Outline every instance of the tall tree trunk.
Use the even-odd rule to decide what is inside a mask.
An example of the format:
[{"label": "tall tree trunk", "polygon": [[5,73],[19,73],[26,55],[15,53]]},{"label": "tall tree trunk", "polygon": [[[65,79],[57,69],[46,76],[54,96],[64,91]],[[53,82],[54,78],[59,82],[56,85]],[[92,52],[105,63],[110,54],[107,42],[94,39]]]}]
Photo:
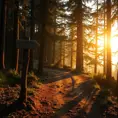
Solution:
[{"label": "tall tree trunk", "polygon": [[96,38],[95,45],[96,43],[95,52],[95,66],[94,73],[97,73],[97,67],[98,55],[98,0],[97,1],[97,9],[96,22]]},{"label": "tall tree trunk", "polygon": [[43,70],[44,58],[44,50],[45,44],[44,46],[45,42],[45,24],[43,24],[42,27],[42,31],[41,35],[42,35],[40,40],[40,44],[39,55],[39,60],[38,71],[40,74],[41,76],[43,74]]},{"label": "tall tree trunk", "polygon": [[[30,40],[33,40],[34,32],[34,4],[35,6],[34,0],[31,0],[31,22],[30,35]],[[32,71],[33,69],[33,51],[31,49],[30,54],[30,58],[29,71]]]},{"label": "tall tree trunk", "polygon": [[5,61],[4,63],[5,57],[5,44],[6,30],[6,24],[7,14],[6,16],[7,12],[7,0],[2,0],[1,3],[1,15],[0,19],[1,17],[0,22],[0,38],[1,36],[0,43],[0,69],[5,69]]},{"label": "tall tree trunk", "polygon": [[111,0],[107,0],[107,71],[106,76],[109,80],[110,79],[112,74],[111,73],[111,67],[112,69],[111,60]]},{"label": "tall tree trunk", "polygon": [[60,57],[59,61],[60,59],[59,63],[59,65],[61,68],[63,64],[62,59],[63,61],[62,52],[62,41],[60,39],[59,43],[60,43],[59,47],[60,45],[59,49]]},{"label": "tall tree trunk", "polygon": [[45,37],[46,39],[45,32],[45,27],[46,23],[47,13],[48,7],[47,9],[48,5],[48,0],[41,0],[40,3],[41,7],[40,11],[41,15],[41,27],[42,25],[41,30],[41,36],[40,43],[39,56],[39,61],[38,70],[41,75],[43,73],[43,69],[44,57],[44,52],[45,44],[44,46],[45,42]]},{"label": "tall tree trunk", "polygon": [[73,41],[71,41],[72,45],[71,43],[71,70],[73,67]]},{"label": "tall tree trunk", "polygon": [[77,26],[77,49],[76,64],[76,71],[80,73],[83,72],[83,21],[82,23],[83,19],[83,13],[82,4],[82,0],[79,0],[78,3],[78,11]]},{"label": "tall tree trunk", "polygon": [[66,41],[63,41],[63,68],[65,65],[65,47]]},{"label": "tall tree trunk", "polygon": [[24,103],[22,102],[27,102],[27,75],[29,66],[30,56],[30,49],[24,49],[23,52],[23,65],[21,79],[21,86],[20,97],[19,98],[20,102],[21,102]]},{"label": "tall tree trunk", "polygon": [[71,37],[72,35],[71,44],[71,70],[73,67],[73,41],[74,33],[73,28],[70,29],[72,30],[71,33],[72,31]]},{"label": "tall tree trunk", "polygon": [[[48,64],[50,67],[52,63],[52,59],[53,49],[53,44],[52,46],[53,42],[50,38],[48,39],[44,42],[48,43],[47,48],[47,54]],[[46,48],[46,47],[45,46],[45,48]]]},{"label": "tall tree trunk", "polygon": [[19,51],[16,47],[16,40],[20,39],[19,38],[19,25],[18,27],[19,23],[19,14],[18,16],[19,10],[19,1],[17,0],[15,0],[15,4],[14,17],[14,32],[13,41],[12,54],[12,68],[16,70],[17,72],[18,70],[18,65],[19,55]]},{"label": "tall tree trunk", "polygon": [[105,38],[106,32],[106,20],[105,17],[106,19],[105,15],[106,15],[105,11],[106,7],[105,9],[106,3],[106,1],[104,0],[104,57],[103,64],[104,62],[103,69],[103,73],[106,74],[106,36]]},{"label": "tall tree trunk", "polygon": [[53,41],[53,59],[52,57],[53,61],[52,59],[53,64],[55,64],[55,38]]},{"label": "tall tree trunk", "polygon": [[[23,49],[23,64],[21,65],[23,65],[22,69],[21,82],[21,89],[20,93],[19,100],[21,103],[26,102],[27,102],[27,74],[29,69],[30,55],[30,49]],[[23,33],[24,37],[23,36],[24,40],[29,40],[29,36],[27,39],[26,34],[26,26],[27,22],[25,20],[24,23],[24,35]],[[27,0],[23,0],[23,5],[26,6],[28,2]]]},{"label": "tall tree trunk", "polygon": [[54,16],[54,20],[55,26],[53,30],[54,30],[54,34],[53,43],[53,61],[52,59],[54,65],[55,63],[55,48],[56,40],[55,42],[56,34],[56,13]]}]

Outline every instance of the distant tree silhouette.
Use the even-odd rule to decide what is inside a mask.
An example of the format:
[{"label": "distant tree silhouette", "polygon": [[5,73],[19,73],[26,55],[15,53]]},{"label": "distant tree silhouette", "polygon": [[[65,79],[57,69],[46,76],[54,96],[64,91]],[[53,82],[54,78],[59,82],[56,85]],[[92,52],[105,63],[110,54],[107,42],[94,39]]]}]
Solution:
[{"label": "distant tree silhouette", "polygon": [[41,30],[40,43],[39,56],[39,60],[38,71],[41,75],[43,73],[43,69],[44,57],[44,50],[45,46],[44,48],[45,40],[46,36],[45,35],[46,21],[47,16],[48,12],[48,0],[41,0],[40,3],[40,14],[41,18],[40,16],[41,22]]},{"label": "distant tree silhouette", "polygon": [[14,28],[13,33],[13,41],[12,54],[12,68],[16,70],[18,73],[18,66],[19,62],[18,64],[19,58],[19,49],[16,49],[16,40],[19,40],[19,1],[17,0],[14,1],[15,6],[14,11],[14,23],[13,30]]},{"label": "distant tree silhouette", "polygon": [[5,0],[1,0],[1,14],[0,19],[1,17],[0,22],[0,38],[1,36],[0,41],[0,69],[5,69],[5,61],[4,63],[5,59],[5,47],[6,33],[6,27],[7,13],[7,2],[9,1]]}]

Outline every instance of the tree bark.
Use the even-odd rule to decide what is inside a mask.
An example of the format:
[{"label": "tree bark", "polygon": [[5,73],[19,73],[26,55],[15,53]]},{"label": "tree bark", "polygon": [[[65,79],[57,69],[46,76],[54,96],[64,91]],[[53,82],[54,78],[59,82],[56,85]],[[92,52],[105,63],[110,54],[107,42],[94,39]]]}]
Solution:
[{"label": "tree bark", "polygon": [[53,39],[53,59],[52,57],[53,61],[52,59],[53,64],[55,64],[55,39]]},{"label": "tree bark", "polygon": [[97,67],[98,55],[98,0],[97,1],[97,9],[96,22],[96,38],[95,45],[96,43],[95,52],[95,66],[94,73],[97,73]]},{"label": "tree bark", "polygon": [[106,78],[109,79],[111,78],[111,67],[112,69],[111,60],[111,0],[107,0],[107,69]]},{"label": "tree bark", "polygon": [[7,0],[2,0],[1,3],[1,13],[0,26],[0,38],[1,36],[0,43],[0,70],[3,69],[5,69],[5,61],[4,63],[5,59],[5,45],[6,31],[6,26],[7,12]]},{"label": "tree bark", "polygon": [[44,56],[44,52],[45,44],[44,46],[45,42],[45,37],[46,39],[45,32],[46,20],[47,16],[47,12],[48,8],[47,10],[48,5],[48,1],[47,3],[48,0],[41,0],[40,4],[41,6],[40,12],[41,16],[41,35],[40,44],[39,55],[39,59],[38,72],[41,74],[43,74],[43,70]]},{"label": "tree bark", "polygon": [[[30,35],[30,40],[33,40],[34,36],[33,38],[34,34],[34,29],[35,31],[34,26],[34,4],[35,6],[34,0],[31,0],[31,22]],[[33,69],[33,51],[31,49],[30,54],[30,58],[29,71],[32,71]]]},{"label": "tree bark", "polygon": [[106,14],[105,11],[105,7],[106,3],[105,0],[104,1],[104,61],[103,59],[104,63],[103,68],[103,73],[106,74],[106,36],[105,38],[106,31],[105,33],[106,27],[106,21],[105,17],[106,19],[105,14]]},{"label": "tree bark", "polygon": [[72,35],[71,44],[71,69],[73,69],[73,41],[74,33],[73,28],[70,29],[72,30],[71,33],[72,31],[71,37]]},{"label": "tree bark", "polygon": [[78,3],[78,9],[79,13],[78,11],[77,24],[77,48],[76,63],[76,71],[80,73],[83,72],[83,21],[82,23],[83,19],[83,13],[82,4],[82,0],[79,0]]},{"label": "tree bark", "polygon": [[65,67],[65,47],[66,41],[63,41],[63,67]]},{"label": "tree bark", "polygon": [[19,98],[20,102],[27,102],[27,76],[29,64],[30,58],[30,49],[24,49],[23,52],[23,65],[22,69],[21,82],[21,86],[20,97]]},{"label": "tree bark", "polygon": [[15,4],[14,17],[14,32],[13,41],[12,54],[12,68],[16,70],[18,73],[18,66],[19,62],[18,64],[19,60],[19,49],[16,48],[16,40],[20,39],[19,38],[19,4],[18,0],[15,0]]}]

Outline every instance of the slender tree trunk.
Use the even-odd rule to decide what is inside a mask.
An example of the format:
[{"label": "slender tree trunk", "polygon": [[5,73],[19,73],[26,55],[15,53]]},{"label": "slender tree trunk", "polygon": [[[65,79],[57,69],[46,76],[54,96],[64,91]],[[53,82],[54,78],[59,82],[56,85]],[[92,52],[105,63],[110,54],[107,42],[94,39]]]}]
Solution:
[{"label": "slender tree trunk", "polygon": [[[117,68],[117,80],[116,91],[117,93],[116,92],[117,96],[117,100],[118,98],[118,67]],[[118,0],[117,1],[117,14],[118,12]],[[118,26],[118,17],[117,19],[117,28]],[[118,65],[118,63],[117,61],[117,67]],[[118,51],[118,50],[117,49],[117,51]],[[117,53],[117,55],[118,55],[118,54]]]},{"label": "slender tree trunk", "polygon": [[55,38],[53,41],[53,64],[55,64]]},{"label": "slender tree trunk", "polygon": [[19,14],[18,16],[19,12],[19,4],[18,0],[15,0],[15,7],[16,7],[14,11],[14,32],[13,41],[12,54],[12,68],[16,70],[17,72],[18,70],[18,65],[19,55],[19,51],[16,47],[16,40],[20,39],[19,38],[19,16],[18,18]]},{"label": "slender tree trunk", "polygon": [[[55,25],[54,29],[54,33],[53,44],[53,64],[55,64],[55,44],[56,40],[55,42],[56,34],[56,25]],[[56,24],[56,13],[54,16],[54,23]]]},{"label": "slender tree trunk", "polygon": [[[53,59],[52,57],[53,61],[52,59],[54,65],[55,63],[55,44],[56,40],[55,42],[56,34],[56,28],[54,26],[54,33],[53,46]],[[56,23],[56,16],[55,18],[55,25]]]},{"label": "slender tree trunk", "polygon": [[39,60],[38,71],[40,74],[41,76],[43,74],[43,70],[44,58],[44,54],[45,40],[45,24],[43,24],[42,27],[42,36],[40,40],[40,44],[39,55]]},{"label": "slender tree trunk", "polygon": [[106,7],[105,9],[106,4],[105,0],[104,1],[104,61],[103,59],[104,63],[103,68],[103,73],[106,74],[106,36],[105,38],[106,32],[106,20],[105,17],[106,19],[105,14],[106,14],[105,11]]},{"label": "slender tree trunk", "polygon": [[71,70],[73,67],[73,42],[72,40],[72,44],[71,47],[72,45],[71,50]]},{"label": "slender tree trunk", "polygon": [[[34,0],[31,0],[31,23],[30,36],[30,40],[33,40],[34,32],[34,3],[35,5]],[[32,71],[33,69],[33,51],[31,49],[30,54],[30,58],[29,71]]]},{"label": "slender tree trunk", "polygon": [[83,19],[83,13],[82,4],[82,0],[79,0],[78,3],[78,11],[80,12],[78,12],[77,27],[77,49],[76,64],[76,71],[80,73],[83,72],[83,21],[82,23]]},{"label": "slender tree trunk", "polygon": [[7,12],[7,0],[2,0],[1,3],[1,13],[0,26],[0,38],[1,36],[0,43],[0,69],[5,69],[5,61],[4,63],[5,57],[5,44],[6,30],[6,26]]},{"label": "slender tree trunk", "polygon": [[95,45],[96,43],[95,52],[95,66],[94,73],[97,73],[97,66],[98,54],[98,0],[97,1],[97,9],[96,22],[96,38]]},{"label": "slender tree trunk", "polygon": [[23,52],[23,65],[21,79],[21,86],[20,97],[19,98],[20,102],[21,102],[24,103],[22,102],[27,102],[27,76],[29,64],[30,58],[30,49],[24,49]]},{"label": "slender tree trunk", "polygon": [[[16,68],[15,69],[17,73],[19,70],[19,58],[20,50],[19,49],[15,50],[17,51],[16,54]],[[19,40],[19,32],[20,34],[19,28],[20,30],[19,25],[19,16],[18,19],[18,23],[17,36],[17,40]]]},{"label": "slender tree trunk", "polygon": [[66,41],[63,41],[63,68],[65,65],[65,47]]},{"label": "slender tree trunk", "polygon": [[48,8],[46,7],[48,7],[48,3],[47,0],[41,0],[40,4],[41,6],[40,12],[41,14],[41,27],[42,25],[41,30],[42,30],[41,33],[40,45],[39,54],[39,61],[38,70],[40,74],[43,74],[43,70],[44,56],[44,52],[45,44],[44,46],[45,42],[45,37],[46,39],[45,32],[45,27],[46,23],[47,13]]},{"label": "slender tree trunk", "polygon": [[[22,66],[24,67],[22,67],[21,82],[21,89],[20,93],[19,100],[21,103],[26,102],[27,102],[27,74],[29,69],[30,55],[30,49],[23,49],[23,61]],[[29,40],[29,36],[27,39],[26,34],[26,21],[24,21],[24,35],[23,33],[24,37],[23,36],[24,40]],[[26,5],[28,1],[26,0],[24,0],[23,3],[24,7]]]},{"label": "slender tree trunk", "polygon": [[72,30],[72,34],[71,45],[71,70],[73,67],[73,36],[74,38],[73,28],[70,30]]},{"label": "slender tree trunk", "polygon": [[62,41],[60,41],[60,66],[61,68],[63,64],[62,63],[63,58],[62,57]]},{"label": "slender tree trunk", "polygon": [[107,0],[107,71],[106,75],[107,79],[110,79],[111,77],[111,67],[112,69],[111,60],[111,0]]},{"label": "slender tree trunk", "polygon": [[[48,45],[47,45],[47,58],[48,58],[48,65],[50,66],[52,64],[53,45],[52,44],[53,44],[52,42],[53,42],[50,38],[46,40],[46,43],[48,43]],[[46,45],[45,45],[46,46]],[[46,47],[45,48],[46,48]]]}]

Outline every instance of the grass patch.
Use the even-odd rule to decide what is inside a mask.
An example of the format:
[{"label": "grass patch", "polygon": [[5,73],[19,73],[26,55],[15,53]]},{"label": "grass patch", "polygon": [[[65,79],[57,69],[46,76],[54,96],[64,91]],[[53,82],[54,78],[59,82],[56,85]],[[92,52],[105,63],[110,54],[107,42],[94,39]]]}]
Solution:
[{"label": "grass patch", "polygon": [[20,84],[20,75],[14,70],[9,70],[5,73],[4,73],[6,77],[6,83],[11,85]]},{"label": "grass patch", "polygon": [[2,86],[6,81],[6,77],[3,72],[0,72],[0,86]]},{"label": "grass patch", "polygon": [[20,81],[20,75],[14,70],[8,70],[6,71],[1,71],[0,74],[0,86],[5,86],[6,85],[13,86],[17,84],[20,84],[21,79]]},{"label": "grass patch", "polygon": [[40,80],[34,73],[35,72],[32,72],[28,73],[27,79],[28,85],[29,87],[38,88],[39,88],[41,84],[42,84]]},{"label": "grass patch", "polygon": [[[20,74],[19,74],[14,70],[10,69],[12,70],[2,71],[0,71],[0,86],[3,87],[6,85],[13,86],[17,84],[20,84],[21,80],[21,78]],[[29,87],[39,88],[39,87],[41,84],[40,80],[33,72],[29,72],[31,73],[28,73],[27,78],[27,82]]]},{"label": "grass patch", "polygon": [[28,95],[34,95],[35,91],[35,89],[33,88],[28,88],[27,91]]}]

